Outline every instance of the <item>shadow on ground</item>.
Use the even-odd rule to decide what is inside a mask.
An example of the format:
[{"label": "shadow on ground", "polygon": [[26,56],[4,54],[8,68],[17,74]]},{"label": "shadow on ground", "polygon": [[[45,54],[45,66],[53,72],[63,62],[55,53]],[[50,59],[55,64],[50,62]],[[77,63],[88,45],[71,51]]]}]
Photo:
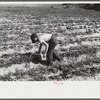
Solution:
[{"label": "shadow on ground", "polygon": [[[21,54],[21,53],[7,54],[3,54],[1,58],[3,60],[0,60],[0,67],[8,67],[14,64],[19,64],[32,62],[36,64],[41,63],[42,65],[46,65],[46,61],[41,61],[38,56],[38,54],[36,51],[35,53],[30,52],[28,53]],[[56,60],[56,58],[54,55],[54,60]]]},{"label": "shadow on ground", "polygon": [[0,67],[8,67],[12,65],[13,64],[19,64],[32,62],[36,64],[41,63],[41,64],[45,64],[46,62],[44,61],[40,61],[38,55],[37,57],[37,52],[33,53],[29,52],[30,53],[21,54],[21,53],[7,54],[2,55],[2,58],[1,56],[2,60],[0,62]]}]

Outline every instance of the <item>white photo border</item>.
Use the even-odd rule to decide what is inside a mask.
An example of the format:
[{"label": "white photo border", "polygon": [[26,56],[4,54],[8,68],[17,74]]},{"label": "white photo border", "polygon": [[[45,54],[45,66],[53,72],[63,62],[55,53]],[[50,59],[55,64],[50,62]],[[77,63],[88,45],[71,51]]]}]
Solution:
[{"label": "white photo border", "polygon": [[[29,82],[29,81],[27,82],[0,82],[0,98],[9,99],[14,99],[12,98],[17,99],[19,98],[22,99],[20,98],[31,99],[35,98],[40,99],[45,98],[50,99],[50,98],[52,99],[57,98],[61,99],[59,98],[65,99],[66,97],[66,99],[85,98],[91,99],[92,98],[100,98],[100,82],[96,81],[95,82],[93,81],[58,81],[64,84],[57,84],[59,85],[54,84],[54,82],[52,81],[48,82],[44,82],[40,81],[40,82],[33,81]],[[32,3],[37,4],[46,4],[50,3],[54,4],[67,3],[75,3],[73,4],[82,3],[100,3],[100,1],[89,1],[85,2],[81,1],[80,2],[78,1],[58,2],[52,2],[48,1],[50,2],[0,2],[0,6],[2,3],[3,5],[6,4],[26,4],[24,3],[28,4]]]}]

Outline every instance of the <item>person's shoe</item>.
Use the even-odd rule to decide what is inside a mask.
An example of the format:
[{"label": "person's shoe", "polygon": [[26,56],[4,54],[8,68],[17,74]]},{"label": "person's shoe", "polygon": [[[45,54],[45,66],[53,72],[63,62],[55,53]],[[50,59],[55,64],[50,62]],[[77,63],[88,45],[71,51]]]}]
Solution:
[{"label": "person's shoe", "polygon": [[47,62],[46,66],[47,65],[48,66],[52,66],[54,64],[52,63]]},{"label": "person's shoe", "polygon": [[62,58],[58,58],[58,61],[64,60]]}]

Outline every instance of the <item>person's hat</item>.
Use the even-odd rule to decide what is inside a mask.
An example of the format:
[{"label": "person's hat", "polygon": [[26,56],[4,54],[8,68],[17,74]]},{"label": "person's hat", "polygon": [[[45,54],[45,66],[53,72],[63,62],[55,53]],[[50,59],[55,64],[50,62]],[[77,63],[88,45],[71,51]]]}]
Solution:
[{"label": "person's hat", "polygon": [[35,39],[37,36],[37,34],[35,33],[31,35],[32,44],[33,43],[37,42],[36,41]]}]

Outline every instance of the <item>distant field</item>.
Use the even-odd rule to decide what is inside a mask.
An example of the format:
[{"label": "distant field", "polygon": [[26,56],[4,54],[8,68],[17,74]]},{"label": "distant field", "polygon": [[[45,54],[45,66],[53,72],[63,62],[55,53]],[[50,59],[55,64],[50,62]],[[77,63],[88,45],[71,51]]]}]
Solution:
[{"label": "distant field", "polygon": [[[69,80],[73,81],[82,80],[100,80],[100,74],[99,76],[100,70],[100,12],[98,11],[99,12],[92,10],[85,10],[77,7],[68,9],[60,7],[59,8],[45,7],[47,8],[40,7],[42,8],[36,7],[4,7],[0,8],[0,80],[3,81],[46,81],[59,80],[57,81],[65,80],[69,81]],[[33,45],[30,39],[30,34],[32,34],[32,32],[36,32],[40,35],[43,33],[51,33],[56,34],[59,43],[55,49],[58,51],[63,60],[60,62],[55,61],[53,65],[54,66],[49,67],[49,68],[45,65],[43,65],[37,61],[36,60],[36,52],[38,49],[38,44]]]}]

